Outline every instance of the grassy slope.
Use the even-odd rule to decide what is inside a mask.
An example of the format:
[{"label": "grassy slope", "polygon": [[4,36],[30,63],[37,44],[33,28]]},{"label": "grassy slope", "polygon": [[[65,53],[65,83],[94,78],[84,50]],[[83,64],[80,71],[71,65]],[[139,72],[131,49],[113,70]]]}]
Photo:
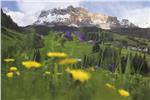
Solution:
[{"label": "grassy slope", "polygon": [[[106,71],[100,70],[91,73],[91,79],[87,84],[79,86],[77,84],[77,89],[76,86],[70,81],[72,80],[68,80],[65,73],[61,76],[59,78],[59,85],[53,81],[51,80],[52,76],[43,78],[42,74],[45,69],[40,70],[28,70],[22,67],[19,60],[20,56],[20,53],[16,58],[16,59],[18,63],[14,65],[17,66],[21,73],[21,77],[16,77],[12,79],[8,79],[5,75],[6,71],[2,73],[2,82],[3,86],[2,91],[2,97],[6,100],[21,100],[19,99],[26,100],[38,100],[36,99],[43,100],[49,100],[50,98],[54,100],[65,100],[117,100],[131,100],[131,98],[125,98],[118,95],[117,90],[112,90],[106,87],[104,83],[111,83],[113,79],[113,77],[111,74],[111,79],[109,79],[104,75],[108,75],[109,74],[104,72]],[[66,53],[72,57],[76,57],[80,58],[81,57],[85,54],[91,54],[91,49],[92,45],[85,42],[72,41],[68,41],[65,43],[65,47],[63,49],[60,45],[60,40],[55,39],[54,34],[53,32],[44,38],[45,42],[45,47],[41,49],[41,53],[43,58],[45,58],[47,52],[52,51],[56,52],[57,51],[61,51]],[[2,34],[2,41],[5,42],[2,47],[2,48],[6,47],[11,47],[11,48],[15,47],[14,50],[17,51],[22,50],[18,44],[20,42],[23,46],[27,46],[29,42],[27,38],[24,38],[26,42],[22,42],[22,39],[17,38],[20,37],[25,36],[12,30],[6,29],[8,33],[12,36],[11,38],[7,35],[6,34]],[[122,36],[117,36],[117,38],[122,39],[127,39],[126,37]],[[122,88],[124,84],[119,84],[121,85],[117,85],[117,88]],[[124,49],[122,53],[128,53],[128,51]],[[13,54],[14,56],[11,57],[17,56]],[[47,66],[50,67],[54,67],[52,66]],[[53,93],[57,93],[58,94],[53,94]],[[52,96],[57,95],[54,97]],[[18,47],[15,46],[18,45]],[[51,63],[53,62],[48,62]]]},{"label": "grassy slope", "polygon": [[[13,51],[19,51],[24,50],[24,47],[29,47],[30,45],[31,44],[32,44],[33,41],[32,40],[33,37],[31,36],[34,34],[30,33],[24,34],[20,32],[10,29],[3,27],[2,34],[1,33],[2,39],[2,49],[6,49],[4,51],[8,49],[10,46],[10,49],[13,48],[13,45],[16,49]],[[32,43],[29,44],[30,41]]]},{"label": "grassy slope", "polygon": [[15,31],[5,28],[4,29],[5,31],[2,30],[1,38],[2,40],[2,54],[5,54],[11,51],[8,50],[12,49],[20,47],[18,46],[20,42],[21,43],[22,42],[21,37],[24,36],[19,33]]},{"label": "grassy slope", "polygon": [[[90,55],[92,50],[92,45],[86,42],[81,42],[74,40],[76,41],[69,41],[65,42],[65,46],[63,49],[60,45],[60,41],[59,40],[55,41],[57,40],[55,39],[53,34],[52,36],[53,32],[52,34],[50,33],[49,35],[45,37],[45,46],[42,50],[43,53],[46,53],[50,51],[60,51],[65,52],[72,56],[78,57],[79,57],[79,58],[84,56],[82,55],[88,55],[86,54]],[[118,44],[121,40],[125,40],[129,42],[128,43],[133,45],[137,45],[138,43],[134,41],[129,39],[128,37],[127,39],[127,36],[116,34],[115,33],[113,37],[114,39],[114,43],[118,42]],[[122,55],[126,55],[130,52],[134,54],[136,53],[143,54],[143,53],[136,51],[129,50],[125,49],[122,49]],[[146,54],[148,55],[146,56],[148,61],[149,61],[149,66],[150,64],[150,55]],[[142,41],[143,40],[142,38],[138,41]]]},{"label": "grassy slope", "polygon": [[[60,76],[58,82],[60,83],[55,83],[55,80],[51,81],[50,79],[53,78],[52,76],[43,78],[42,74],[44,69],[40,70],[28,70],[21,67],[20,69],[21,75],[20,77],[16,77],[12,79],[8,79],[7,77],[3,76],[5,74],[4,71],[2,75],[3,77],[2,80],[3,85],[2,92],[2,98],[6,100],[21,100],[19,99],[26,100],[38,100],[36,99],[43,100],[92,100],[110,100],[108,99],[115,100],[130,100],[130,97],[125,98],[120,96],[119,95],[117,91],[118,90],[112,90],[105,86],[105,83],[109,82],[109,78],[105,76],[105,72],[100,70],[96,72],[91,73],[91,78],[89,82],[86,83],[88,84],[83,84],[75,85],[73,81],[72,83],[70,79],[68,82],[68,78],[64,72],[62,76]],[[65,47],[66,48],[61,48],[59,44],[61,42],[56,41],[56,39],[54,39],[53,35],[48,35],[50,36],[45,37],[45,48],[41,48],[43,56],[46,55],[46,52],[51,51],[60,51],[64,52],[73,57],[81,57],[85,54],[89,54],[91,51],[91,45],[86,43],[87,42],[82,42],[82,43],[75,41],[66,42]],[[53,94],[54,90],[57,94]],[[56,97],[53,96],[56,95]]]},{"label": "grassy slope", "polygon": [[[114,41],[119,41],[117,42],[125,40],[126,42],[127,40],[128,45],[137,46],[140,44],[138,43],[143,43],[143,41],[147,41],[145,42],[147,46],[150,46],[150,41],[147,40],[149,39],[135,37],[131,37],[132,39],[128,38],[128,36],[124,35],[115,34],[114,32],[113,36],[114,34]],[[137,41],[134,41],[135,39]],[[132,40],[133,38],[134,40]]]},{"label": "grassy slope", "polygon": [[[60,50],[63,52],[65,52],[72,56],[81,57],[85,54],[89,54],[91,50],[92,45],[88,44],[85,42],[70,41],[65,42],[65,47],[60,49],[61,45],[60,47],[60,42],[56,41],[55,41],[52,39],[48,37],[48,42],[46,39],[46,47],[44,48],[50,49],[46,52],[50,51],[55,51],[53,52],[57,51],[61,51]],[[51,45],[55,48],[52,50],[51,49]]]},{"label": "grassy slope", "polygon": [[[26,53],[31,47],[31,43],[29,44],[27,43],[32,42],[32,36],[28,34],[22,34],[16,31],[9,29],[5,28],[4,27],[5,31],[2,31],[2,36],[1,34],[2,40],[2,57],[10,57],[17,53],[21,53],[25,51]],[[44,57],[46,57],[46,53],[50,51],[60,51],[68,53],[69,55],[73,57],[82,58],[83,56],[84,55],[91,54],[91,51],[92,45],[87,43],[87,42],[69,41],[65,42],[65,47],[63,48],[62,49],[60,45],[61,41],[59,39],[55,39],[54,35],[52,35],[56,33],[50,32],[50,34],[49,35],[45,37],[45,46],[46,47],[42,48],[42,54],[45,54]],[[114,41],[114,43],[118,42],[119,44],[119,41],[124,40],[128,41],[128,43],[133,45],[137,45],[138,43],[132,40],[130,40],[127,36],[115,34],[113,35]],[[122,52],[122,54],[127,54],[129,51],[125,49],[123,49]],[[149,62],[149,66],[150,64],[150,55],[147,55],[147,58]],[[142,38],[138,40],[140,41],[144,40]],[[131,51],[130,52],[134,53],[137,51]],[[9,51],[9,55],[8,53]]]}]

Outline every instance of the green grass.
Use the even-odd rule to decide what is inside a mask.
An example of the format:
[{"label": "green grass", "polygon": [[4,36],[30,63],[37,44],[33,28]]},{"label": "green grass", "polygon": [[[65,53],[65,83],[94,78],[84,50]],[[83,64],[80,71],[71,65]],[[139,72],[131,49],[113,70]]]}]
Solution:
[{"label": "green grass", "polygon": [[[10,56],[15,59],[15,62],[7,64],[7,63],[2,61],[2,76],[1,74],[2,82],[2,99],[7,100],[147,100],[147,98],[150,98],[150,84],[147,84],[150,82],[150,78],[137,74],[130,74],[131,68],[130,61],[130,57],[128,57],[128,60],[125,73],[120,72],[119,67],[120,69],[120,56],[126,55],[130,53],[135,54],[135,51],[129,51],[125,49],[122,49],[121,54],[119,53],[120,49],[114,45],[110,47],[105,44],[101,45],[102,50],[101,54],[97,53],[92,53],[92,45],[85,42],[81,42],[75,39],[74,41],[66,41],[62,47],[61,44],[61,38],[56,38],[55,32],[51,32],[46,36],[44,37],[44,41],[45,47],[40,49],[42,60],[41,58],[42,67],[38,69],[26,69],[21,63],[22,61],[27,60],[32,60],[33,53],[33,49],[31,44],[32,42],[32,35],[21,34],[13,31],[13,30],[6,29],[11,36],[4,34],[2,34],[2,41],[5,41],[5,44],[2,43],[2,53],[6,53],[2,60],[9,55],[11,48],[13,51]],[[109,63],[112,61],[116,61],[117,65],[117,69],[113,72],[112,72],[105,68],[99,68],[94,71],[88,71],[91,75],[90,79],[86,82],[82,83],[78,81],[74,81],[70,75],[64,70],[68,67],[76,69],[88,70],[88,68],[83,68],[81,64],[61,65],[57,64],[57,59],[48,58],[46,54],[49,52],[64,52],[70,56],[68,57],[77,58],[81,58],[82,60],[85,55],[90,58],[87,63],[92,63],[96,60],[101,59],[101,62],[105,64]],[[16,66],[21,74],[19,76],[15,76],[11,78],[6,77],[6,73],[9,72],[9,67]],[[125,89],[130,93],[130,97],[123,97],[118,94],[118,89]],[[124,36],[117,35],[116,38],[121,40],[125,39],[132,44],[137,44],[129,40]],[[109,83],[115,86],[116,89],[109,88],[104,84]],[[51,73],[48,77],[43,75],[45,71],[50,71]],[[147,54],[147,60],[150,61],[150,56]],[[57,72],[62,73],[61,75],[56,75]],[[104,54],[105,49],[108,49],[106,53]],[[88,67],[95,67],[95,65],[92,66],[88,65]],[[59,67],[56,72],[56,66]],[[17,47],[15,46],[19,43]]]}]

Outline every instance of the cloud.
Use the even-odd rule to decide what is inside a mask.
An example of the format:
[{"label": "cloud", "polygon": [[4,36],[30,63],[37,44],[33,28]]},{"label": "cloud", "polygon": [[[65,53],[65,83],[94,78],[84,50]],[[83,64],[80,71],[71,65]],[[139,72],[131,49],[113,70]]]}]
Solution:
[{"label": "cloud", "polygon": [[[25,26],[29,25],[33,23],[37,20],[38,15],[39,15],[41,10],[43,10],[55,8],[65,8],[70,5],[72,5],[76,7],[79,6],[83,7],[91,11],[95,11],[101,13],[101,12],[105,14],[118,17],[119,20],[125,18],[137,25],[141,27],[150,27],[150,17],[149,19],[150,13],[150,7],[144,6],[146,5],[142,2],[137,2],[142,0],[133,0],[133,2],[117,2],[120,1],[121,0],[108,0],[107,2],[103,0],[94,0],[94,3],[93,0],[17,0],[17,5],[19,9],[19,11],[8,11],[7,14],[11,16],[14,21],[15,22],[20,26]],[[117,1],[115,2],[113,1]]]},{"label": "cloud", "polygon": [[144,28],[149,27],[150,27],[150,8],[146,7],[144,7],[144,8],[132,10],[131,11],[129,10],[125,10],[124,13],[123,12],[121,17],[124,18],[128,19],[129,20],[135,24],[139,26]]},{"label": "cloud", "polygon": [[70,0],[66,2],[66,0],[54,0],[56,1],[52,0],[35,0],[37,1],[33,0],[16,0],[17,2],[17,4],[19,11],[11,11],[9,10],[5,13],[10,16],[11,16],[11,17],[15,23],[16,22],[19,26],[26,26],[32,24],[36,21],[38,16],[42,10],[50,9],[55,8],[65,8],[70,5],[74,6],[75,7],[79,6],[79,2],[82,0]]},{"label": "cloud", "polygon": [[143,28],[150,27],[150,6],[145,6],[144,2],[143,4],[139,2],[125,2],[127,3],[123,3],[113,4],[113,5],[109,3],[109,5],[107,7],[111,9],[107,12],[110,13],[114,13],[112,14],[116,16],[120,19],[119,20],[123,19],[127,19],[131,22],[138,26]]},{"label": "cloud", "polygon": [[14,22],[18,24],[20,26],[26,26],[31,24],[35,22],[37,17],[36,16],[28,15],[30,14],[25,14],[21,12],[17,11],[10,11],[7,7],[7,10],[5,7],[4,12],[12,18]]},{"label": "cloud", "polygon": [[129,2],[128,3],[124,4],[126,3],[118,3],[114,8],[114,5],[109,4],[109,5],[111,9],[110,11],[121,20],[122,19],[127,19],[131,22],[138,26],[143,28],[150,27],[150,5],[149,7],[142,4],[138,2],[132,2],[134,3]]},{"label": "cloud", "polygon": [[143,28],[150,27],[150,5],[146,4],[149,2],[125,2],[121,3],[121,2],[117,4],[116,4],[114,8],[114,5],[109,4],[109,6],[112,6],[109,8],[113,9],[110,11],[114,13],[112,14],[115,14],[120,20],[123,19],[127,19],[131,22],[138,26]]},{"label": "cloud", "polygon": [[97,1],[99,2],[85,2],[87,3],[83,2],[82,1],[81,6],[85,7],[89,10],[93,12],[97,12],[112,16],[116,16],[119,20],[126,19],[127,19],[131,22],[139,26],[140,27],[144,27],[142,28],[149,27],[150,27],[150,5],[148,1],[142,2],[134,1],[130,2],[124,1],[126,2],[101,2]]},{"label": "cloud", "polygon": [[35,0],[37,1],[33,0],[20,0],[22,1],[18,1],[18,6],[21,11],[27,14],[31,14],[36,13],[39,11],[44,10],[42,9],[46,9],[59,8],[57,7],[61,8],[65,8],[70,5],[74,6],[76,6],[74,7],[79,6],[79,2],[82,0],[68,0],[70,1],[62,0],[54,0],[56,1],[52,0]]}]

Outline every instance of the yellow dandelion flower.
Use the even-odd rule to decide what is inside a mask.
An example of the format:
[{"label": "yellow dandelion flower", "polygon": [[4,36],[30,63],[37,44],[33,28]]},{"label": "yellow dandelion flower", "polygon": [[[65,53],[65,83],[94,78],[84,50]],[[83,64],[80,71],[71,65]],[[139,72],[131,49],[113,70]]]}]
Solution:
[{"label": "yellow dandelion flower", "polygon": [[32,68],[38,68],[42,66],[39,62],[33,61],[23,61],[22,64],[23,65],[27,68],[29,69]]},{"label": "yellow dandelion flower", "polygon": [[6,62],[14,62],[15,60],[16,59],[8,58],[3,60]]},{"label": "yellow dandelion flower", "polygon": [[123,89],[119,89],[118,91],[120,95],[124,97],[127,97],[131,94],[129,92]]},{"label": "yellow dandelion flower", "polygon": [[115,89],[115,86],[112,85],[108,83],[104,84],[109,88]]},{"label": "yellow dandelion flower", "polygon": [[17,67],[13,67],[15,66],[9,68],[11,69],[8,70],[13,71],[17,71],[18,70]]},{"label": "yellow dandelion flower", "polygon": [[67,54],[62,52],[51,52],[47,53],[47,56],[50,57],[61,57],[59,58],[63,57],[67,57]]},{"label": "yellow dandelion flower", "polygon": [[5,75],[9,78],[13,78],[13,74],[14,76],[13,72],[9,72]]},{"label": "yellow dandelion flower", "polygon": [[49,71],[45,71],[44,74],[45,75],[50,75],[50,72]]},{"label": "yellow dandelion flower", "polygon": [[61,60],[60,59],[59,64],[74,64],[78,62],[78,60],[73,58],[66,58]]},{"label": "yellow dandelion flower", "polygon": [[82,70],[72,70],[69,72],[74,80],[82,82],[88,81],[90,78],[90,74],[89,73]]},{"label": "yellow dandelion flower", "polygon": [[17,76],[20,76],[20,72],[18,71],[16,72],[15,72]]}]

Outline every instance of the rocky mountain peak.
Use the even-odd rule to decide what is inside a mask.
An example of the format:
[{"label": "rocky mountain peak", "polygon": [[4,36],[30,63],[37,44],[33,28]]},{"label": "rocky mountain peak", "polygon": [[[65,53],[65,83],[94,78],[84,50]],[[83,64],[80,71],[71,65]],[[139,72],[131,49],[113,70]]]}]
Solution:
[{"label": "rocky mountain peak", "polygon": [[127,27],[134,26],[134,24],[130,23],[127,19],[123,19],[121,22],[116,18],[118,17],[109,16],[104,14],[98,13],[92,13],[87,10],[83,8],[79,7],[68,6],[68,7],[63,9],[57,8],[51,9],[49,10],[41,11],[41,13],[38,18],[38,20],[33,24],[36,25],[46,25],[50,26],[61,25],[65,25],[69,26],[73,25],[77,27],[92,26],[96,26],[103,29],[109,29],[119,27]]},{"label": "rocky mountain peak", "polygon": [[137,27],[127,19],[122,19],[121,23],[119,24],[123,25],[121,26],[126,28],[131,27]]}]

